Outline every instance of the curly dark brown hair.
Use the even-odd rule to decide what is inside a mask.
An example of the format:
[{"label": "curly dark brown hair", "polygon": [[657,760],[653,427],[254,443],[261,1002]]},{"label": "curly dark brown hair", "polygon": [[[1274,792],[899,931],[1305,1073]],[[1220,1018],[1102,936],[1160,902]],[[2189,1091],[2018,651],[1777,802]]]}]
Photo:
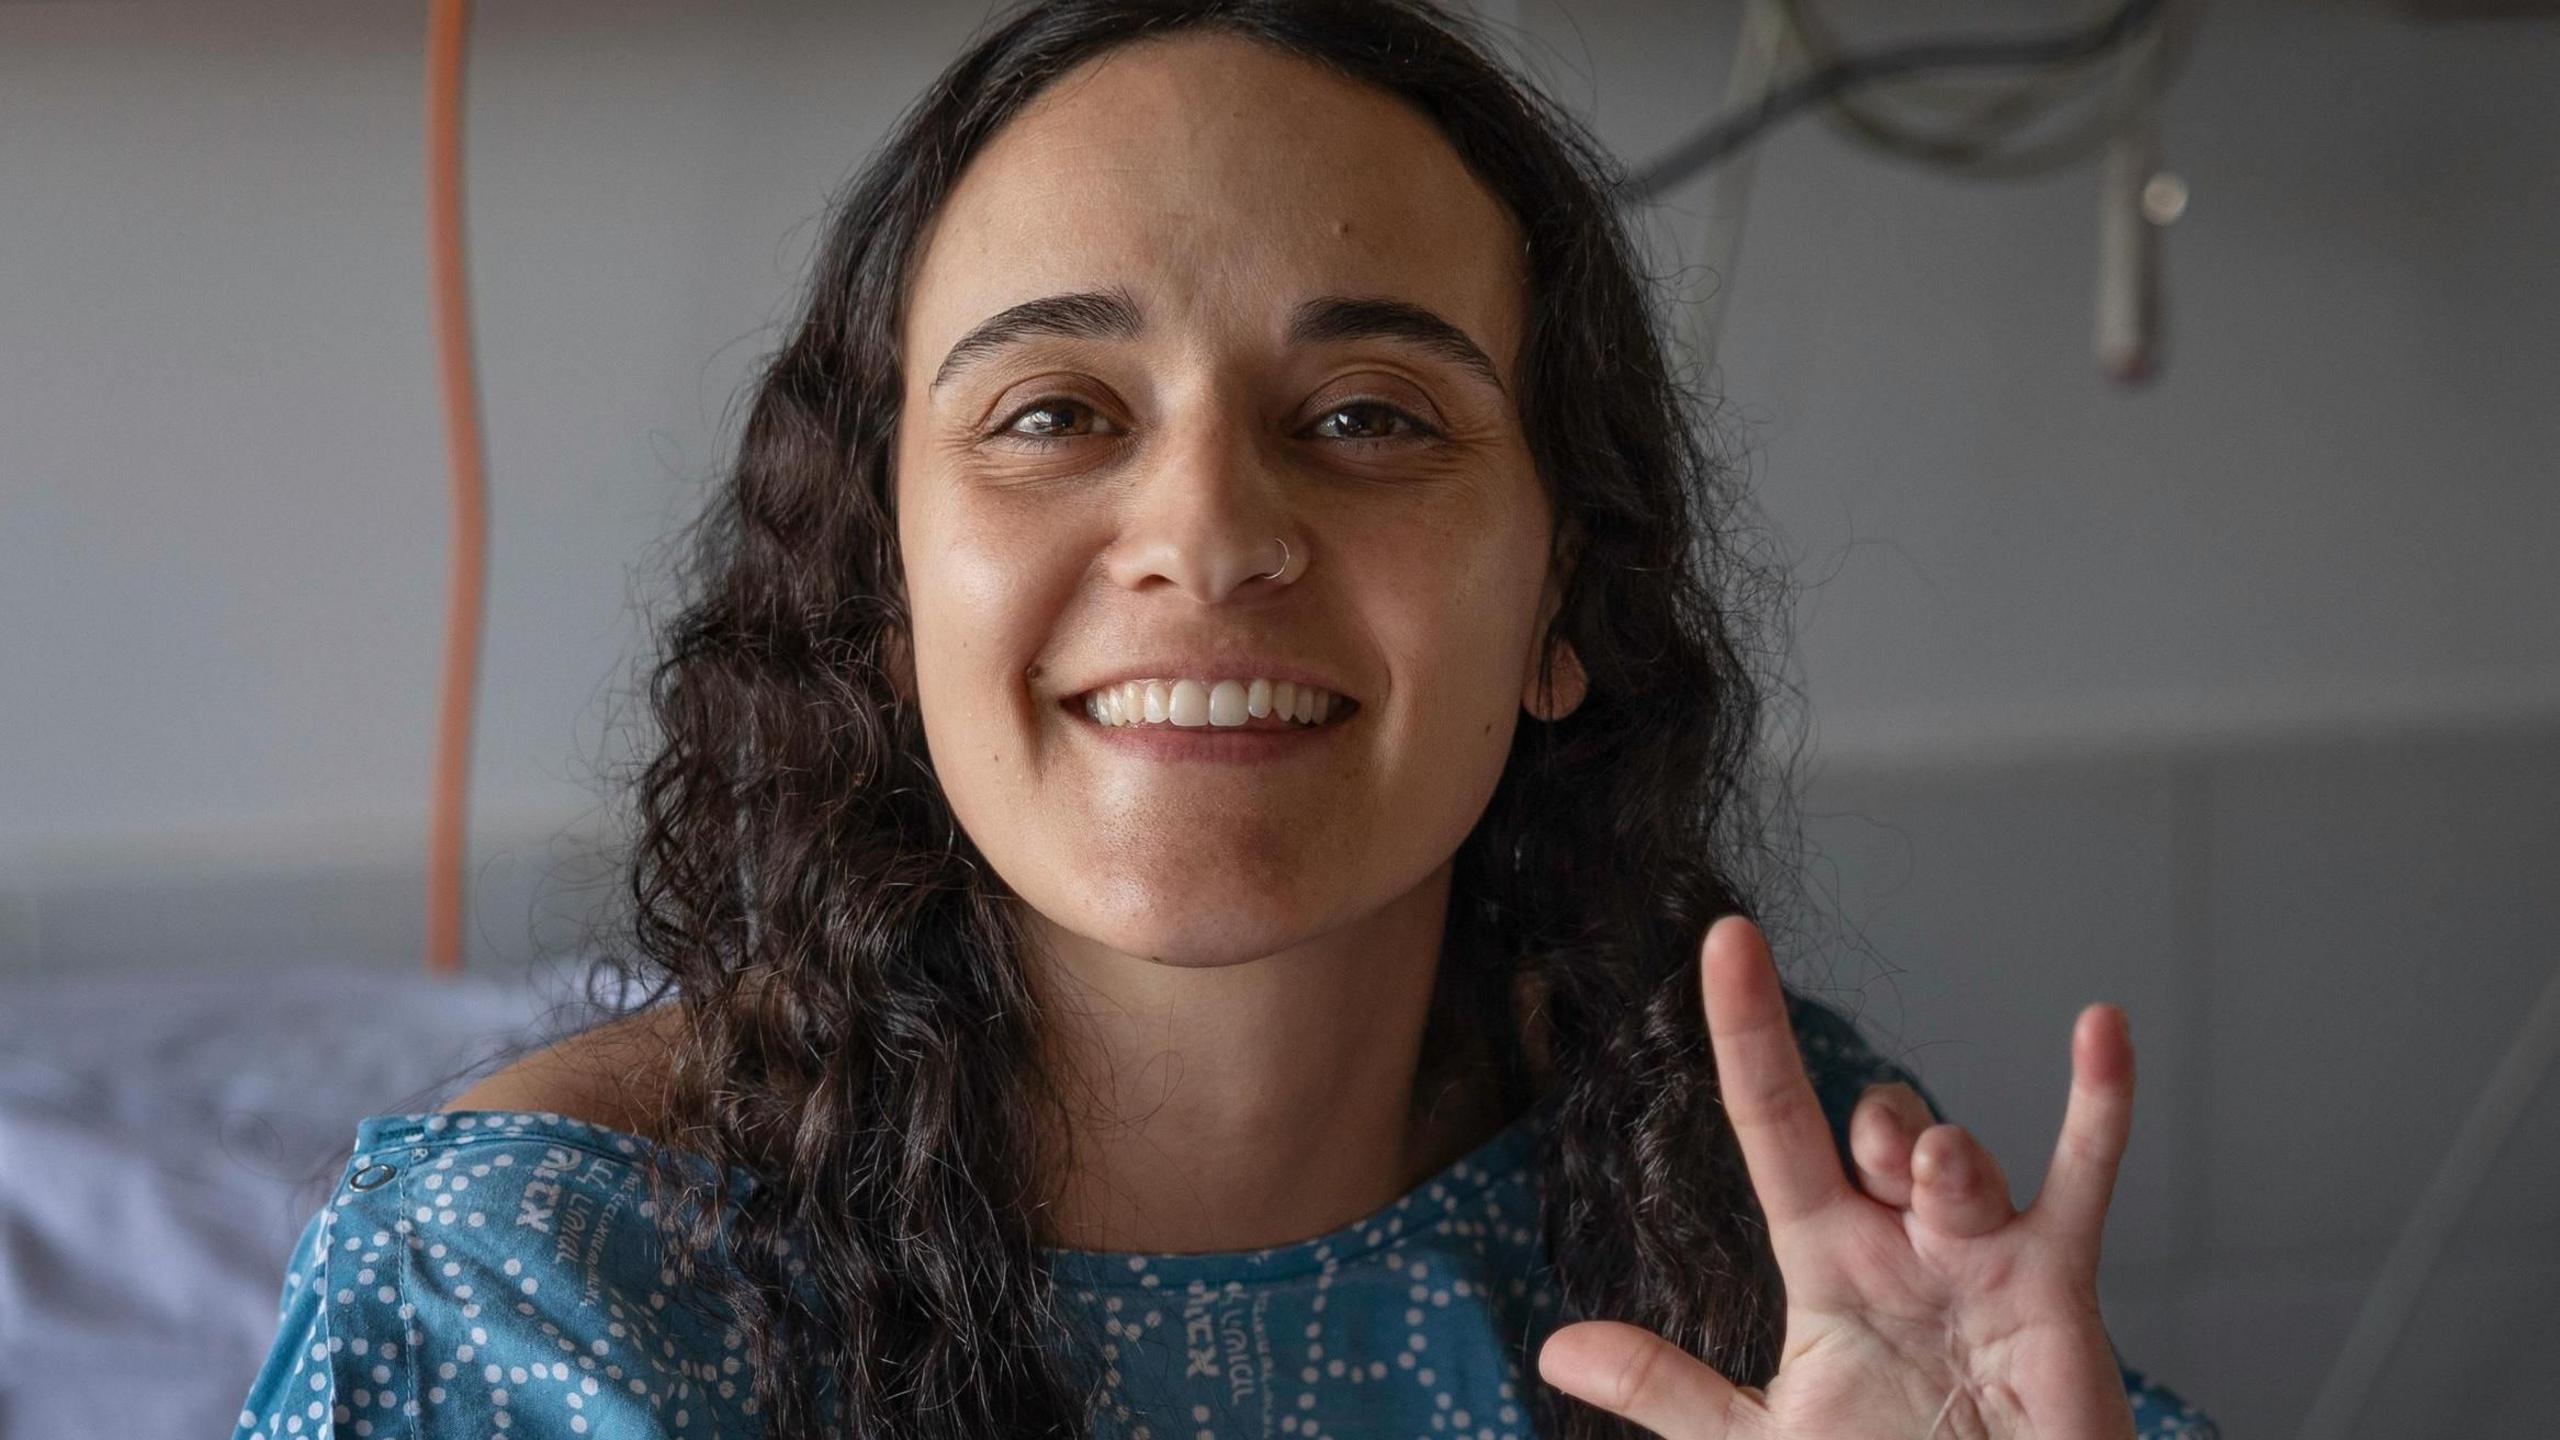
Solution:
[{"label": "curly dark brown hair", "polygon": [[[1426,1047],[1426,1074],[1491,1073],[1510,1112],[1552,1099],[1555,1119],[1539,1152],[1544,1234],[1563,1320],[1612,1317],[1655,1329],[1741,1383],[1764,1383],[1774,1367],[1783,1298],[1757,1206],[1723,1114],[1702,1023],[1696,947],[1719,914],[1767,915],[1794,895],[1786,778],[1758,734],[1778,678],[1785,580],[1743,548],[1745,497],[1694,390],[1674,374],[1672,335],[1615,203],[1622,171],[1580,125],[1493,59],[1479,32],[1421,0],[1052,0],[998,16],[908,111],[835,203],[789,338],[759,374],[732,467],[684,544],[685,589],[653,652],[646,699],[657,734],[636,778],[626,933],[603,959],[645,1008],[678,996],[684,1024],[657,1124],[664,1145],[754,1179],[742,1200],[675,1164],[652,1166],[656,1213],[677,1285],[745,1334],[755,1366],[755,1405],[774,1437],[1070,1437],[1089,1433],[1088,1354],[1072,1345],[1042,1257],[1043,1174],[1062,1110],[1041,1064],[1020,904],[956,823],[903,690],[909,630],[893,505],[902,305],[922,234],[973,155],[1044,86],[1112,48],[1179,31],[1225,31],[1318,63],[1418,106],[1521,225],[1529,272],[1519,414],[1570,573],[1554,631],[1578,653],[1590,690],[1563,720],[1521,724],[1486,810],[1458,850]],[[1625,1422],[1530,1384],[1541,1433],[1583,1440],[1638,1433]]]}]

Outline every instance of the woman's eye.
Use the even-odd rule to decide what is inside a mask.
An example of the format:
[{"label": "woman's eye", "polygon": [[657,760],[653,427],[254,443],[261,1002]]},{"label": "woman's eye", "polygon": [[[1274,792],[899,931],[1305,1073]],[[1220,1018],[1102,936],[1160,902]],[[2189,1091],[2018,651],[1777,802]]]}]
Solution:
[{"label": "woman's eye", "polygon": [[[1404,439],[1438,436],[1438,431],[1400,408],[1382,401],[1360,400],[1333,406],[1320,418],[1315,427],[1324,437],[1356,444],[1379,444]],[[1097,433],[1096,426],[1104,423],[1092,406],[1065,397],[1048,397],[1014,411],[993,436],[1009,443],[1038,448]]]},{"label": "woman's eye", "polygon": [[[1362,417],[1347,427],[1339,427],[1328,437],[1359,443],[1379,443],[1409,436],[1434,436],[1436,430],[1399,408],[1382,401],[1363,400],[1332,406],[1316,424],[1320,431],[1330,422],[1346,417]],[[1400,432],[1391,427],[1399,423],[1404,427]]]},{"label": "woman's eye", "polygon": [[[1035,446],[1062,441],[1086,433],[1072,428],[1077,415],[1093,416],[1091,407],[1063,397],[1050,397],[1035,402],[1015,412],[996,432],[1002,438]],[[1033,429],[1021,428],[1026,421],[1033,422]]]}]

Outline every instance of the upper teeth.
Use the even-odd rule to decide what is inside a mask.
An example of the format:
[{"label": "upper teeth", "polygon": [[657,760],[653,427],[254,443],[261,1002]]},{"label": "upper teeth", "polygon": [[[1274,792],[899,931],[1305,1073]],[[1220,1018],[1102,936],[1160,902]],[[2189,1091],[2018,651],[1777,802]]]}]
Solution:
[{"label": "upper teeth", "polygon": [[1086,695],[1086,709],[1098,723],[1115,726],[1166,722],[1178,726],[1243,726],[1249,719],[1273,716],[1310,725],[1325,723],[1338,697],[1321,687],[1257,678],[1249,680],[1136,680],[1102,687]]}]

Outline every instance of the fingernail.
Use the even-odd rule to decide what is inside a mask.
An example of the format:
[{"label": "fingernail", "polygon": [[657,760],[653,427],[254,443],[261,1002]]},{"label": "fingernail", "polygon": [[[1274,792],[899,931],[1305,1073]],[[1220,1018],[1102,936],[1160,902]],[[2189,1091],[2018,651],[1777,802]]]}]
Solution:
[{"label": "fingernail", "polygon": [[1915,1170],[1919,1171],[1921,1180],[1934,1186],[1953,1189],[1961,1189],[1969,1178],[1969,1167],[1960,1150],[1922,1147],[1915,1153]]}]

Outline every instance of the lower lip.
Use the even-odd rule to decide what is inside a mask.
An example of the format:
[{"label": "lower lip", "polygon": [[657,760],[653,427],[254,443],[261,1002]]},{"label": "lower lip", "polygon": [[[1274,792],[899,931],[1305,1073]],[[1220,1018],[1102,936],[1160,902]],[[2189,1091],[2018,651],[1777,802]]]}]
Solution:
[{"label": "lower lip", "polygon": [[1162,724],[1111,726],[1092,720],[1078,698],[1064,703],[1070,718],[1102,742],[1130,754],[1158,760],[1187,760],[1238,763],[1266,763],[1309,752],[1357,718],[1358,709],[1331,717],[1324,724],[1276,729],[1208,726],[1184,727]]}]

